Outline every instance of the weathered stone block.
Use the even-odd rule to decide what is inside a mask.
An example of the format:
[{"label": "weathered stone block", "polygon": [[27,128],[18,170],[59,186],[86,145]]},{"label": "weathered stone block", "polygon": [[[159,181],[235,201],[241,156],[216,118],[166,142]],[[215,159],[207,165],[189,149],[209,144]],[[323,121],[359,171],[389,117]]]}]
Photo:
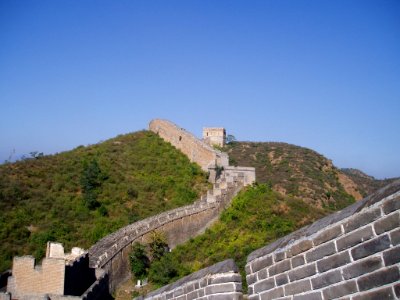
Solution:
[{"label": "weathered stone block", "polygon": [[396,210],[399,210],[400,208],[400,197],[396,197],[396,198],[386,201],[383,206],[383,210],[385,214],[388,214]]},{"label": "weathered stone block", "polygon": [[321,273],[341,266],[346,264],[350,262],[350,256],[348,252],[348,251],[342,253],[336,254],[321,260],[317,262],[317,267],[319,272]]},{"label": "weathered stone block", "polygon": [[351,253],[354,260],[356,260],[373,254],[384,250],[390,247],[390,241],[388,235],[384,235],[367,242],[364,243],[358,246],[351,250]]},{"label": "weathered stone block", "polygon": [[324,299],[336,299],[346,295],[348,295],[352,293],[357,292],[357,285],[355,281],[348,281],[341,284],[335,286],[329,287],[324,290],[323,291]]},{"label": "weathered stone block", "polygon": [[343,224],[343,227],[346,233],[347,233],[372,222],[377,219],[381,216],[381,212],[379,207],[374,209],[359,213],[358,215],[354,216],[348,220],[348,221]]},{"label": "weathered stone block", "polygon": [[290,271],[288,274],[291,282],[299,280],[313,275],[316,274],[316,267],[315,263],[313,263],[300,268],[298,268],[295,270]]},{"label": "weathered stone block", "polygon": [[271,255],[264,257],[256,260],[251,263],[251,269],[253,273],[257,272],[258,271],[271,265],[272,265],[273,262],[272,257]]},{"label": "weathered stone block", "polygon": [[240,293],[230,293],[228,294],[220,294],[212,295],[208,296],[208,300],[241,300],[242,298],[242,294]]},{"label": "weathered stone block", "polygon": [[227,275],[215,277],[211,278],[210,283],[210,284],[214,284],[230,282],[241,282],[241,276],[238,274],[230,274],[232,275]]},{"label": "weathered stone block", "polygon": [[398,298],[400,298],[400,283],[399,283],[395,285],[394,288],[395,293]]},{"label": "weathered stone block", "polygon": [[341,281],[343,280],[340,270],[333,270],[335,271],[328,272],[324,274],[321,274],[316,277],[311,279],[313,289],[317,289],[328,286]]},{"label": "weathered stone block", "polygon": [[260,299],[263,300],[269,300],[278,298],[284,296],[284,291],[282,287],[279,287],[272,290],[265,292],[261,294],[260,295]]},{"label": "weathered stone block", "polygon": [[302,293],[311,290],[311,283],[309,279],[305,279],[305,280],[295,282],[288,284],[284,287],[285,291],[285,295],[293,295]]},{"label": "weathered stone block", "polygon": [[373,237],[373,233],[371,225],[367,227],[363,228],[353,232],[337,240],[337,245],[338,251],[340,251],[346,249],[363,242],[372,238]]},{"label": "weathered stone block", "polygon": [[378,234],[378,235],[382,233],[393,229],[400,226],[400,215],[399,213],[395,213],[390,215],[375,222],[374,227],[376,234]]},{"label": "weathered stone block", "polygon": [[177,288],[179,289],[174,290],[174,297],[177,297],[184,294],[184,289],[182,288]]},{"label": "weathered stone block", "polygon": [[371,292],[363,293],[360,295],[355,296],[351,299],[356,300],[369,300],[386,299],[384,300],[396,299],[396,298],[393,294],[392,288],[390,287],[386,287],[381,289],[372,291]]},{"label": "weathered stone block", "polygon": [[292,246],[288,252],[287,253],[287,257],[291,257],[296,256],[296,255],[306,251],[313,247],[313,245],[312,241],[308,240],[304,240]]},{"label": "weathered stone block", "polygon": [[261,270],[257,273],[259,281],[260,280],[265,279],[269,277],[268,275],[268,271],[267,269],[263,269]]},{"label": "weathered stone block", "polygon": [[305,262],[304,255],[300,255],[293,257],[291,260],[292,268],[295,268],[304,264]]},{"label": "weathered stone block", "polygon": [[345,280],[360,276],[361,275],[372,272],[382,267],[382,261],[381,257],[370,257],[368,258],[363,260],[352,264],[348,266],[343,269],[343,276]]},{"label": "weathered stone block", "polygon": [[306,254],[306,258],[308,263],[311,262],[318,260],[326,256],[328,256],[334,254],[336,250],[333,242],[329,242],[317,247]]},{"label": "weathered stone block", "polygon": [[293,298],[293,300],[323,300],[323,298],[321,292],[311,292],[313,293],[309,293],[301,295],[295,295]]},{"label": "weathered stone block", "polygon": [[280,274],[275,277],[276,285],[279,286],[283,285],[289,282],[288,277],[288,275],[286,274]]},{"label": "weathered stone block", "polygon": [[186,295],[186,299],[189,300],[197,299],[199,296],[197,291],[192,291],[194,292],[191,292]]},{"label": "weathered stone block", "polygon": [[247,284],[250,285],[251,285],[257,281],[257,274],[250,274],[252,275],[247,275],[246,278]]},{"label": "weathered stone block", "polygon": [[275,253],[274,257],[274,261],[277,262],[281,261],[286,258],[286,252],[282,251],[282,252]]},{"label": "weathered stone block", "polygon": [[393,245],[395,246],[399,244],[400,244],[400,228],[397,230],[395,230],[390,233],[390,238],[392,242]]},{"label": "weathered stone block", "polygon": [[314,245],[317,246],[321,244],[331,240],[341,235],[342,234],[342,230],[341,225],[337,225],[333,227],[328,229],[325,229],[313,239]]},{"label": "weathered stone block", "polygon": [[291,260],[287,259],[271,266],[268,270],[270,276],[274,276],[274,275],[282,273],[290,269],[290,261]]},{"label": "weathered stone block", "polygon": [[264,291],[269,290],[275,287],[275,282],[273,278],[272,278],[257,282],[254,286],[254,292],[256,293],[260,293]]},{"label": "weathered stone block", "polygon": [[387,269],[375,272],[364,276],[359,278],[357,281],[360,291],[364,291],[390,283],[398,281],[400,279],[400,275],[398,267],[392,267]]},{"label": "weathered stone block", "polygon": [[205,289],[205,293],[206,295],[210,295],[220,293],[225,293],[237,291],[235,289],[235,285],[232,283],[225,283],[223,284],[211,285],[206,287]]},{"label": "weathered stone block", "polygon": [[400,246],[399,246],[389,249],[389,250],[384,252],[383,255],[384,261],[386,266],[389,266],[400,262]]},{"label": "weathered stone block", "polygon": [[194,286],[193,284],[189,284],[185,286],[184,289],[184,290],[186,294],[192,292],[194,290]]}]

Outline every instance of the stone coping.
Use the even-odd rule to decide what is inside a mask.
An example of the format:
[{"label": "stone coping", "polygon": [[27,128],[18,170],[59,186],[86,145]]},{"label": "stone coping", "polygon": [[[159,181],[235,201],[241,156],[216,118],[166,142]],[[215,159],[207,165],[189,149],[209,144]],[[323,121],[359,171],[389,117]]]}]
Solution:
[{"label": "stone coping", "polygon": [[237,273],[239,272],[239,270],[235,263],[233,259],[228,259],[218,263],[206,268],[202,269],[183,278],[182,278],[175,282],[165,286],[146,295],[146,298],[149,297],[164,293],[164,292],[171,291],[182,286],[187,283],[192,281],[199,280],[209,275],[232,272]]},{"label": "stone coping", "polygon": [[273,242],[262,248],[253,251],[247,258],[247,263],[252,261],[257,258],[273,252],[277,249],[282,248],[299,239],[311,236],[313,234],[352,215],[362,210],[363,208],[368,207],[392,195],[392,197],[400,196],[400,180],[396,180],[396,181],[384,187],[372,194],[340,211],[331,214],[319,220],[308,226],[302,228],[284,237]]}]

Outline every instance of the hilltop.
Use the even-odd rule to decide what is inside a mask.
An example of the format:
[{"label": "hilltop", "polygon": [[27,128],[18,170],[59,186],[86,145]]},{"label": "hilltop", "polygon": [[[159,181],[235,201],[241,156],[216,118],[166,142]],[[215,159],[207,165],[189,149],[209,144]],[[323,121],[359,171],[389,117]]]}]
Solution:
[{"label": "hilltop", "polygon": [[45,243],[49,241],[62,242],[68,250],[73,246],[88,248],[99,239],[125,225],[158,213],[191,203],[208,189],[207,175],[197,165],[190,163],[187,157],[153,133],[146,131],[141,131],[116,137],[101,143],[85,147],[80,146],[73,150],[50,156],[34,155],[29,159],[0,165],[0,271],[10,268],[13,255],[33,254],[38,259],[44,255]]}]

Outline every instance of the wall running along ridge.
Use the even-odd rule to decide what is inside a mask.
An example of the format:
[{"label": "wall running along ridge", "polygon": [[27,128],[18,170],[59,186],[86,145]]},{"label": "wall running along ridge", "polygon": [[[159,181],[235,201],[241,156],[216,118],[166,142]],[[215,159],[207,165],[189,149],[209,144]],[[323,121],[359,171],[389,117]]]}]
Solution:
[{"label": "wall running along ridge", "polygon": [[291,299],[296,300],[307,299],[311,300],[344,299],[358,300],[363,299],[399,299],[400,295],[400,181],[397,181],[374,194],[351,206],[341,211],[328,216],[273,243],[250,254],[247,261],[246,269],[250,300],[261,299]]}]

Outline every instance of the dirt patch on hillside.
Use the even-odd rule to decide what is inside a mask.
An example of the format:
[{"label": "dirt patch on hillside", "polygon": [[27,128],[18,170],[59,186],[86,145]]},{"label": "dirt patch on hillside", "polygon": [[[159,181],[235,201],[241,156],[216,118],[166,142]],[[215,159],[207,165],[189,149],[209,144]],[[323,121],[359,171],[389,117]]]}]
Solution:
[{"label": "dirt patch on hillside", "polygon": [[342,185],[347,193],[353,196],[357,201],[362,199],[363,197],[359,191],[358,190],[357,186],[349,177],[344,174],[340,172],[338,172],[338,177],[339,181]]}]

